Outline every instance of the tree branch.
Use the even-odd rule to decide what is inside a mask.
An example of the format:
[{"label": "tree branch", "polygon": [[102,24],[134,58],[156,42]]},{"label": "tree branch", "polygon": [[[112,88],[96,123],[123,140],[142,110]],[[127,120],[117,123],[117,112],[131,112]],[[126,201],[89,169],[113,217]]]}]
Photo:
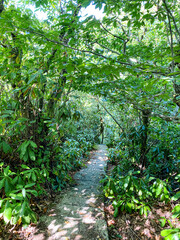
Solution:
[{"label": "tree branch", "polygon": [[118,53],[118,52],[111,49],[105,46],[104,45],[97,42],[96,43],[103,48],[108,50],[109,51],[118,55],[120,55],[120,53]]},{"label": "tree branch", "polygon": [[[157,75],[167,76],[168,72],[164,73],[159,71],[160,72],[154,71],[146,71],[146,69],[138,66],[138,67],[130,63],[120,61],[115,59],[111,59],[110,57],[107,57],[102,54],[98,53],[93,50],[85,50],[73,47],[70,46],[63,42],[59,41],[53,40],[47,37],[42,33],[34,31],[33,29],[21,28],[21,30],[24,30],[34,34],[38,36],[43,37],[46,41],[54,43],[54,44],[63,46],[70,49],[84,53],[88,53],[92,54],[96,56],[98,56],[105,59],[115,61],[115,62],[123,65],[132,67],[137,70],[142,70],[140,71],[144,72],[148,74],[148,73],[159,74]],[[14,26],[14,27],[19,28],[18,26]]]},{"label": "tree branch", "polygon": [[124,28],[124,27],[120,21],[118,20],[119,25],[120,24],[122,30],[129,40],[129,37],[127,33]]},{"label": "tree branch", "polygon": [[166,1],[167,0],[163,0],[163,2],[164,4],[168,15],[170,15],[173,21],[175,28],[176,31],[179,37],[179,39],[177,39],[178,43],[180,43],[180,31],[179,31],[174,17],[172,13],[168,7]]},{"label": "tree branch", "polygon": [[[153,112],[148,112],[150,113],[146,115],[149,117],[153,117],[152,116],[161,118],[162,119],[166,121],[174,121],[172,122],[180,123],[180,117],[174,116],[166,116],[162,114],[160,114]],[[132,104],[134,108],[141,111],[141,112],[145,110],[145,109],[140,107],[135,103],[131,100],[133,99],[127,98],[129,99],[128,103]]]},{"label": "tree branch", "polygon": [[125,42],[125,39],[116,35],[112,33],[107,29],[104,27],[102,23],[100,23],[100,24],[104,30],[112,36],[121,40],[124,42]]},{"label": "tree branch", "polygon": [[99,98],[96,97],[96,98],[98,102],[104,109],[111,117],[116,123],[118,125],[124,134],[124,129],[121,125],[115,118],[107,109],[100,101]]},{"label": "tree branch", "polygon": [[0,45],[5,48],[8,48],[8,46],[0,42]]},{"label": "tree branch", "polygon": [[[170,44],[171,52],[172,60],[174,57],[173,42],[173,35],[171,26],[171,22],[168,9],[166,2],[166,0],[163,0],[163,2],[165,5],[166,10],[167,12],[168,22],[170,34]],[[173,59],[172,61],[172,66],[171,71],[174,72],[174,61]]]}]

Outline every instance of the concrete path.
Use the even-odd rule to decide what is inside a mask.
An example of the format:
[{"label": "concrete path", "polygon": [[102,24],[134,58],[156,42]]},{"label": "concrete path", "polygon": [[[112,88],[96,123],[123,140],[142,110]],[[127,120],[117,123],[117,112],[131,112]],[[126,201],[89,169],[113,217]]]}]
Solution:
[{"label": "concrete path", "polygon": [[37,240],[41,239],[46,240],[109,240],[108,235],[106,223],[104,216],[102,190],[99,189],[100,185],[99,181],[103,177],[107,159],[106,154],[106,145],[98,145],[98,150],[94,151],[90,160],[87,164],[87,168],[81,169],[74,177],[77,183],[77,187],[72,187],[61,193],[61,197],[55,198],[55,205],[48,217],[41,218],[41,223],[46,225],[48,229],[46,234],[38,232],[33,236],[33,240]]}]

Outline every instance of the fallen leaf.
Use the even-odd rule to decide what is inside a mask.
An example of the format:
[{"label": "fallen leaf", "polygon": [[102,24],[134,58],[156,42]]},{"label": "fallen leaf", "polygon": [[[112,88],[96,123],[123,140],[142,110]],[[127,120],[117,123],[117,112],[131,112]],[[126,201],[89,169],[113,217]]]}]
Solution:
[{"label": "fallen leaf", "polygon": [[115,225],[115,221],[112,219],[110,220],[108,220],[107,224],[108,222],[108,226],[110,226]]},{"label": "fallen leaf", "polygon": [[89,205],[90,206],[94,208],[96,208],[96,205],[94,203],[90,202]]}]

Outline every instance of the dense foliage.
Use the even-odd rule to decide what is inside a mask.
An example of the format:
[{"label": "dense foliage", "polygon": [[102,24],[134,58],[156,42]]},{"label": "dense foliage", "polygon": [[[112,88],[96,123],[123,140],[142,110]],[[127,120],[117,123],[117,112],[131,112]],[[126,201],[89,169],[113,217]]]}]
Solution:
[{"label": "dense foliage", "polygon": [[[82,166],[82,159],[88,156],[88,152],[95,143],[105,142],[109,148],[109,161],[116,165],[111,175],[104,180],[106,196],[114,199],[115,215],[124,209],[129,212],[139,210],[141,214],[147,214],[150,209],[151,201],[156,198],[167,203],[175,194],[174,201],[179,199],[180,130],[179,126],[180,118],[179,108],[180,104],[180,29],[179,0],[114,1],[110,0],[74,0],[50,1],[30,0],[26,1],[0,0],[0,95],[1,99],[0,112],[0,155],[1,169],[0,178],[1,208],[0,212],[5,222],[30,224],[30,221],[36,221],[36,217],[31,207],[31,199],[64,188],[71,179],[70,172]],[[95,16],[81,17],[83,11],[91,2],[105,14],[101,20],[97,20]],[[170,232],[162,232],[168,240],[172,234],[179,236],[179,231],[174,229]],[[31,9],[45,14],[45,20],[39,19]],[[178,218],[179,204],[173,213]]]}]

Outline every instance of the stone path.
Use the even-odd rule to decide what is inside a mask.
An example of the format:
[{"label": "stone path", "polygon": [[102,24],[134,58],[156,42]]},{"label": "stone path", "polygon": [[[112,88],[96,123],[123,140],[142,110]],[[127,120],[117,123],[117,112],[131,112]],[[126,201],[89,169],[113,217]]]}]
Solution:
[{"label": "stone path", "polygon": [[50,215],[41,219],[41,223],[46,225],[47,229],[48,229],[46,233],[47,234],[38,232],[33,236],[32,240],[109,240],[108,235],[106,223],[104,216],[103,205],[102,192],[103,191],[99,189],[100,185],[99,181],[103,177],[107,159],[106,154],[106,145],[98,145],[98,150],[93,152],[91,159],[87,164],[87,168],[82,168],[79,172],[75,174],[74,178],[77,183],[77,187],[72,187],[61,193],[61,197],[55,199],[55,206],[52,210]]}]

